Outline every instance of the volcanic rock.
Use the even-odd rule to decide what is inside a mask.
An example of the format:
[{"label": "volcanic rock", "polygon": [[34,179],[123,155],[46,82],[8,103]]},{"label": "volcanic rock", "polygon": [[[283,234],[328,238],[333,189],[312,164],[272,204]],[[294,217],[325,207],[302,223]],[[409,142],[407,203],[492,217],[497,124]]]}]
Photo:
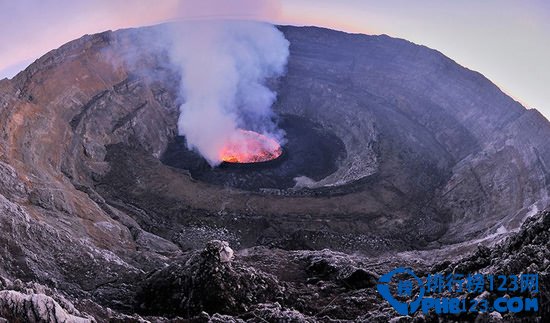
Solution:
[{"label": "volcanic rock", "polygon": [[226,242],[215,240],[208,243],[203,251],[180,260],[176,260],[173,264],[155,273],[144,282],[143,290],[137,295],[138,307],[143,313],[152,314],[173,314],[187,317],[196,315],[204,311],[211,313],[216,312],[223,314],[235,314],[247,311],[251,305],[282,297],[284,289],[280,288],[274,277],[252,268],[231,261],[233,253]]},{"label": "volcanic rock", "polygon": [[88,318],[82,318],[69,314],[57,303],[51,298],[45,295],[41,294],[26,295],[15,291],[0,291],[0,317],[9,320],[9,322],[52,322],[73,322],[77,323],[95,322],[95,320]]},{"label": "volcanic rock", "polygon": [[25,284],[18,280],[14,282],[0,278],[0,322],[3,318],[9,322],[73,322],[84,323],[97,322],[94,318],[88,315],[80,313],[67,299],[48,288],[39,284]]}]

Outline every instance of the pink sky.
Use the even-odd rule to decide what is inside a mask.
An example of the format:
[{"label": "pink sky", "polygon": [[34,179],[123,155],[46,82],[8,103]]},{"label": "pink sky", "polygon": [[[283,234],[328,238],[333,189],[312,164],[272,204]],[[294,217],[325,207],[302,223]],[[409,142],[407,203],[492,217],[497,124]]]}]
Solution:
[{"label": "pink sky", "polygon": [[345,31],[372,34],[383,34],[406,39],[438,50],[466,67],[481,72],[505,91],[528,107],[534,107],[550,118],[550,60],[550,2],[543,0],[465,0],[461,1],[425,0],[337,0],[203,0],[199,1],[183,0],[99,0],[81,1],[59,0],[0,1],[0,78],[11,77],[46,52],[82,35],[106,30],[148,25],[180,18],[197,19],[217,17],[265,20],[282,24],[305,25],[317,25]]}]

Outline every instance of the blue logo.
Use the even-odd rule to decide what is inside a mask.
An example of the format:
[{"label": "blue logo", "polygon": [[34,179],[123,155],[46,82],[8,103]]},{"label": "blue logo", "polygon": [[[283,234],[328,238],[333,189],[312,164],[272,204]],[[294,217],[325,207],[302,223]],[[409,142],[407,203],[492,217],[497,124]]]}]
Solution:
[{"label": "blue logo", "polygon": [[[468,312],[474,312],[478,313],[496,311],[502,313],[534,312],[538,311],[538,300],[539,288],[538,274],[504,275],[481,274],[477,273],[467,275],[454,273],[446,275],[442,274],[429,274],[423,279],[419,278],[411,268],[397,268],[379,278],[377,288],[382,297],[394,308],[397,313],[404,316],[414,314],[420,309],[426,314],[433,310],[436,314],[456,314]],[[492,299],[477,297],[437,297],[437,295],[447,292],[454,294],[466,294],[481,295],[485,290],[499,292],[508,295]],[[507,296],[515,292],[523,296]]]},{"label": "blue logo", "polygon": [[[380,293],[400,315],[408,315],[416,312],[419,307],[425,292],[424,286],[423,282],[419,279],[411,269],[405,268],[398,268],[380,277],[377,288]],[[413,292],[414,284],[415,282],[419,287],[419,295],[411,303],[401,302],[392,296],[390,289],[390,284],[394,276],[401,275],[399,274],[411,276],[409,280],[399,280],[397,286],[399,296],[404,296],[411,297]]]}]

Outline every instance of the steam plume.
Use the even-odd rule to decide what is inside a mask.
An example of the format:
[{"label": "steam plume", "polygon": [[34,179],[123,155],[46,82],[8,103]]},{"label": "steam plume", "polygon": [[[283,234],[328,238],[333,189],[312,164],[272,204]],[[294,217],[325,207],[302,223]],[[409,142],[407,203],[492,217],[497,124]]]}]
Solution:
[{"label": "steam plume", "polygon": [[213,166],[218,165],[221,161],[219,153],[227,141],[238,141],[242,135],[238,128],[253,130],[281,141],[284,133],[275,126],[271,107],[277,95],[264,84],[268,78],[281,76],[284,72],[289,51],[289,44],[280,31],[270,24],[250,21],[196,21],[177,24],[175,32],[175,40],[171,55],[172,61],[180,67],[182,72],[181,93],[185,103],[180,108],[178,127],[179,134],[186,137],[188,147],[197,151]]}]

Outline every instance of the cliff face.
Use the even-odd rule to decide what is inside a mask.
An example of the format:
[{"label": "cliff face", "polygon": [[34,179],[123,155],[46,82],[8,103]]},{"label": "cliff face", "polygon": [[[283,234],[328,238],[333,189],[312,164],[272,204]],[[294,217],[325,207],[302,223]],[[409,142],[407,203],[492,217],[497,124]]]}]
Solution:
[{"label": "cliff face", "polygon": [[[447,242],[470,238],[497,224],[511,230],[530,211],[543,209],[548,203],[548,173],[546,165],[550,159],[549,146],[545,138],[550,132],[550,123],[535,110],[527,110],[506,95],[480,74],[461,67],[438,52],[405,41],[383,36],[348,35],[320,29],[290,29],[284,29],[291,42],[291,55],[288,75],[283,82],[278,108],[283,112],[307,115],[330,128],[344,140],[349,156],[340,169],[351,180],[374,174],[384,176],[394,189],[419,201],[429,195],[427,205],[436,206],[438,215],[450,219],[449,231],[441,240]],[[508,218],[505,223],[499,223],[505,214]]]},{"label": "cliff face", "polygon": [[38,282],[69,292],[72,296],[132,312],[137,284],[144,274],[170,263],[185,251],[201,248],[211,239],[227,239],[235,249],[263,245],[288,249],[331,249],[377,255],[383,252],[440,247],[517,229],[525,217],[547,207],[550,181],[550,123],[535,110],[527,110],[478,73],[467,70],[434,50],[385,36],[352,35],[318,28],[280,27],[291,44],[287,75],[271,84],[279,93],[274,108],[279,115],[303,117],[342,142],[345,152],[335,172],[301,190],[281,190],[273,194],[252,193],[194,180],[187,171],[166,166],[160,160],[177,133],[179,76],[161,45],[152,41],[163,26],[85,36],[47,54],[11,80],[0,80],[0,246],[0,277]]},{"label": "cliff face", "polygon": [[[0,274],[8,278],[41,281],[58,288],[81,294],[109,292],[109,284],[121,277],[131,277],[145,269],[154,269],[165,260],[164,256],[150,251],[149,246],[162,246],[163,252],[169,253],[178,250],[171,243],[141,230],[131,218],[106,204],[101,197],[90,188],[93,177],[106,171],[109,165],[104,161],[106,144],[139,140],[153,153],[163,148],[176,122],[156,110],[162,109],[150,88],[145,89],[128,78],[128,73],[116,66],[114,61],[104,58],[111,53],[108,49],[109,34],[83,37],[47,54],[11,80],[1,81],[0,128],[2,133],[0,143],[0,199],[0,240],[2,245]],[[135,124],[137,118],[142,119],[146,123]]]}]

